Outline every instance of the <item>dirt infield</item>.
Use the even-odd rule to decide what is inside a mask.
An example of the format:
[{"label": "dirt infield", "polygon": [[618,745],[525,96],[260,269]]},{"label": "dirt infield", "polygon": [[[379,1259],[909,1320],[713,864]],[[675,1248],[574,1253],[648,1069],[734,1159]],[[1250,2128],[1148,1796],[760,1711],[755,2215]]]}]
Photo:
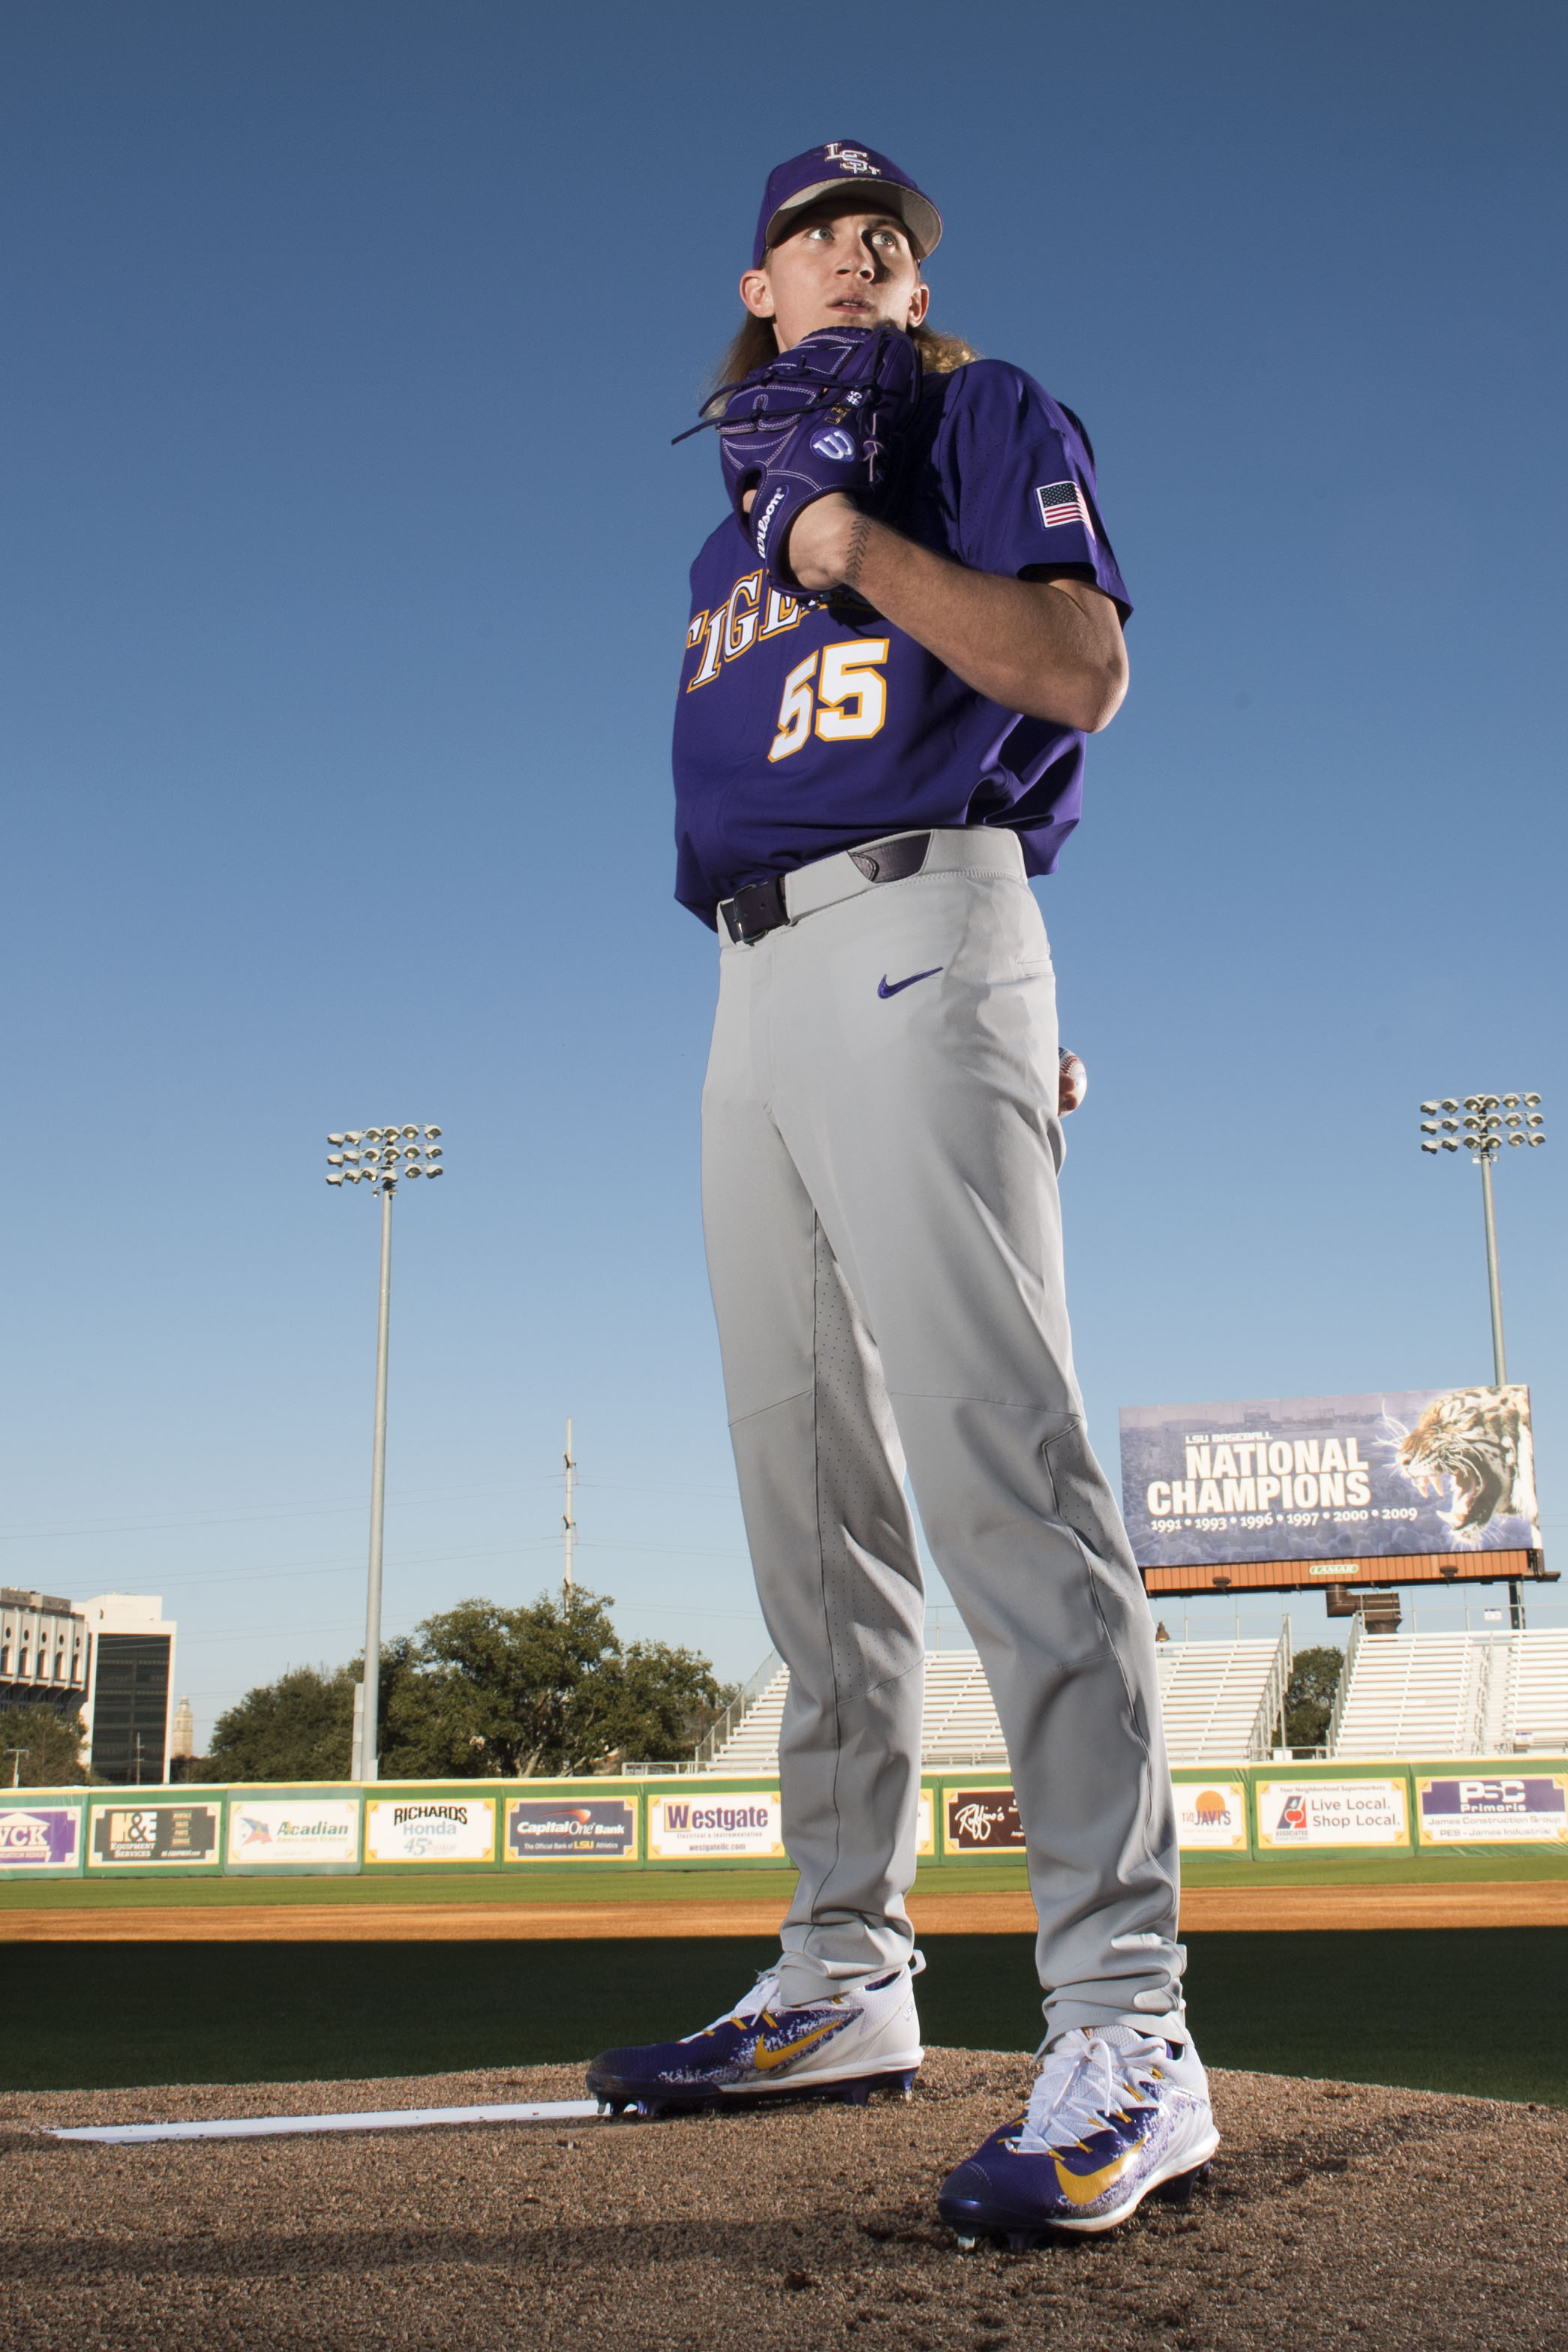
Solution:
[{"label": "dirt infield", "polygon": [[1154,2205],[1116,2237],[1015,2255],[957,2256],[931,2206],[937,2181],[1022,2096],[1031,2068],[1011,2055],[932,2052],[910,2105],[823,2106],[648,2124],[477,2127],[305,2139],[104,2147],[47,2141],[37,2126],[579,2095],[581,2073],[566,2067],[368,2083],[16,2096],[0,2104],[0,2341],[104,2347],[422,2346],[452,2352],[681,2352],[740,2343],[759,2352],[942,2352],[1058,2344],[1093,2352],[1268,2352],[1366,2345],[1383,2352],[1559,2352],[1568,2338],[1568,2113],[1422,2094],[1231,2073],[1214,2077],[1223,2153],[1191,2210]]},{"label": "dirt infield", "polygon": [[[0,1940],[32,1942],[219,1941],[371,1941],[729,1937],[775,1933],[784,1909],[777,1898],[690,1902],[676,1897],[630,1902],[437,1904],[420,1903],[247,1905],[215,1909],[124,1905],[83,1909],[18,1909],[0,1912]],[[1568,1881],[1538,1880],[1449,1885],[1427,1884],[1188,1889],[1183,1897],[1182,1926],[1188,1932],[1568,1926]],[[916,1931],[928,1935],[1034,1932],[1037,1916],[1026,1891],[915,1895],[909,1905]]]}]

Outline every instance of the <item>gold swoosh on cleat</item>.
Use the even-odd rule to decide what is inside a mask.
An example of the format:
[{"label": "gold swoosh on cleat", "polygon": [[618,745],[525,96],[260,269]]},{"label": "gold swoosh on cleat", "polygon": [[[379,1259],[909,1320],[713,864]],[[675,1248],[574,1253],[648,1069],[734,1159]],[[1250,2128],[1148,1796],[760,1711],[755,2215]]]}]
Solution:
[{"label": "gold swoosh on cleat", "polygon": [[1134,2151],[1128,2150],[1094,2173],[1084,2175],[1075,2174],[1068,2169],[1059,2158],[1055,2159],[1055,2167],[1060,2189],[1071,2204],[1078,2207],[1087,2206],[1105,2193],[1126,2170]]},{"label": "gold swoosh on cleat", "polygon": [[831,2020],[826,2023],[815,2029],[796,2041],[775,2050],[769,2050],[760,2041],[753,2050],[752,2063],[756,2072],[764,2073],[776,2070],[805,2053],[816,2043],[837,2032],[844,2021]]}]

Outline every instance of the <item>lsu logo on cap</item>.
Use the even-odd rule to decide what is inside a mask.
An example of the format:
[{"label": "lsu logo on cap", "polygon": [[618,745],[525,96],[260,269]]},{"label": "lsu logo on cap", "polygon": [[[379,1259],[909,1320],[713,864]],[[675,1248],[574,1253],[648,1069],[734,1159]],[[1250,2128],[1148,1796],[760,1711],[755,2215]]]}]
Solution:
[{"label": "lsu logo on cap", "polygon": [[844,146],[839,142],[831,142],[825,149],[825,160],[837,164],[840,170],[854,174],[879,175],[864,150]]},{"label": "lsu logo on cap", "polygon": [[814,450],[826,457],[841,462],[847,462],[856,455],[856,444],[852,436],[841,428],[835,428],[819,434],[813,440],[811,446]]}]

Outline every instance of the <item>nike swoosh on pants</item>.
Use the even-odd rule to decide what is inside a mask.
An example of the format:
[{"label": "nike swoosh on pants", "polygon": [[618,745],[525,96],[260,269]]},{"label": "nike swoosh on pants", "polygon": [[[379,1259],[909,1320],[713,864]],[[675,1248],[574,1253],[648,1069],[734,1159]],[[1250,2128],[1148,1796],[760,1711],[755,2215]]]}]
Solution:
[{"label": "nike swoosh on pants", "polygon": [[909,976],[896,982],[889,983],[885,974],[879,984],[878,992],[879,998],[885,999],[889,998],[927,977],[936,976],[943,968],[936,967]]}]

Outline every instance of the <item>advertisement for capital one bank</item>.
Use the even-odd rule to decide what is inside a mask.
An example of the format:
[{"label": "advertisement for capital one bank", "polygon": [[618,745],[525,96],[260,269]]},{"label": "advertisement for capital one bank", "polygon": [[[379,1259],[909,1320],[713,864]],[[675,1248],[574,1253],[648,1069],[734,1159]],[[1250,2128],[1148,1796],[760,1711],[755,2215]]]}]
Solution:
[{"label": "advertisement for capital one bank", "polygon": [[1141,1569],[1216,1564],[1537,1548],[1540,1544],[1528,1388],[1510,1385],[1299,1399],[1269,1399],[1124,1409],[1120,1415],[1124,1517]]}]

